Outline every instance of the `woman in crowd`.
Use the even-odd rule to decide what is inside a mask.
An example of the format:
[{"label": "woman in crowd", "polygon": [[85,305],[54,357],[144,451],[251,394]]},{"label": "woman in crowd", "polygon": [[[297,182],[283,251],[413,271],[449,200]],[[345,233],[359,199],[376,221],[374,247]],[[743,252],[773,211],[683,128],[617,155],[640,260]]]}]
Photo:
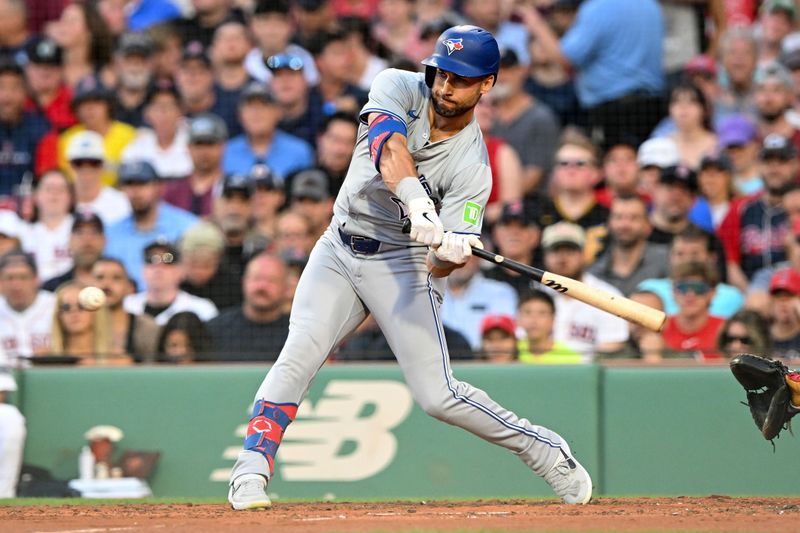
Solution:
[{"label": "woman in crowd", "polygon": [[711,109],[702,91],[691,83],[683,83],[676,86],[671,92],[669,104],[669,114],[675,125],[676,129],[670,136],[675,142],[678,148],[681,164],[693,169],[698,169],[703,156],[713,152],[717,145],[717,138],[711,123]]},{"label": "woman in crowd", "polygon": [[78,295],[84,286],[74,282],[67,282],[56,289],[56,301],[51,330],[51,344],[50,355],[65,355],[81,357],[81,365],[121,365],[131,363],[129,357],[113,353],[108,311],[105,306],[95,311],[88,311],[81,308],[78,303]]},{"label": "woman in crowd", "polygon": [[62,12],[60,19],[49,24],[45,32],[63,48],[63,70],[66,81],[72,88],[82,79],[100,71],[109,64],[113,47],[113,38],[106,23],[93,3],[76,1],[67,6]]},{"label": "woman in crowd", "polygon": [[757,312],[750,310],[740,310],[729,318],[723,325],[718,335],[718,348],[723,357],[730,359],[741,353],[748,353],[765,356],[769,356],[771,351],[771,341],[768,326],[764,318]]},{"label": "woman in crowd", "polygon": [[210,350],[210,337],[204,323],[192,312],[187,311],[174,314],[163,327],[159,336],[157,361],[167,363],[182,364],[193,363],[197,354],[206,353]]}]

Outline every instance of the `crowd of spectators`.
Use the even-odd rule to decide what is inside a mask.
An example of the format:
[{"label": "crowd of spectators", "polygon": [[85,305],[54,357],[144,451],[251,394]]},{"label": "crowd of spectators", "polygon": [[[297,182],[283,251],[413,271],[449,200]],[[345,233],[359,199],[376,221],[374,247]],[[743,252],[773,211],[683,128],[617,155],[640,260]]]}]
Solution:
[{"label": "crowd of spectators", "polygon": [[[669,317],[662,333],[649,332],[497,266],[490,267],[474,258],[450,276],[441,315],[453,359],[558,364],[625,358],[656,362],[669,358],[715,360],[746,351],[789,359],[800,357],[800,24],[795,0],[730,1],[626,0],[57,0],[36,3],[0,0],[0,346],[11,366],[70,359],[89,364],[273,361],[286,338],[294,289],[315,242],[330,223],[334,200],[346,175],[360,127],[359,115],[374,77],[386,67],[420,71],[440,32],[457,23],[472,23],[492,31],[502,48],[496,87],[475,108],[493,170],[493,190],[483,219],[485,245],[508,257],[665,310]],[[391,350],[376,323],[369,318],[331,356],[332,361],[392,359]],[[77,292],[91,284],[107,292],[107,306],[94,314],[77,306]]]}]

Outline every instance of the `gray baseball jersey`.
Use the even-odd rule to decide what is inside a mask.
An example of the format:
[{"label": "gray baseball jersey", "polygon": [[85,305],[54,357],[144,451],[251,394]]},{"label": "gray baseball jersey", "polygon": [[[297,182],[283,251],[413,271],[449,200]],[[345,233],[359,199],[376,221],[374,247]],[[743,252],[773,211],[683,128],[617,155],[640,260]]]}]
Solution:
[{"label": "gray baseball jersey", "polygon": [[[545,475],[560,456],[563,441],[557,433],[531,422],[500,406],[487,393],[455,378],[452,374],[440,314],[445,279],[433,279],[426,266],[427,247],[413,245],[401,229],[406,207],[386,187],[368,154],[366,126],[361,126],[355,156],[336,202],[333,223],[315,245],[295,291],[288,337],[279,356],[259,388],[244,447],[231,474],[231,481],[244,474],[272,475],[274,458],[283,434],[318,371],[330,353],[371,313],[384,333],[416,401],[430,415],[463,428],[488,441],[511,450],[535,473]],[[417,163],[421,180],[438,206],[445,230],[479,234],[484,206],[490,193],[491,177],[486,148],[475,120],[453,137],[436,143],[427,143],[430,129],[427,117],[430,93],[421,75],[389,69],[376,78],[367,106],[362,110],[362,122],[372,112],[390,113],[408,123],[409,150]],[[398,245],[377,253],[358,253],[340,239],[339,228],[349,233]]]},{"label": "gray baseball jersey", "polygon": [[403,121],[407,128],[407,146],[417,165],[417,170],[424,187],[435,203],[445,231],[480,234],[483,212],[491,190],[491,173],[487,151],[480,128],[474,118],[465,129],[447,139],[430,144],[430,125],[428,119],[428,107],[430,103],[430,89],[426,86],[423,74],[390,69],[378,75],[374,80],[368,102],[361,112],[362,121],[352,162],[334,207],[334,222],[350,234],[365,236],[396,245],[409,245],[409,236],[402,233],[402,223],[407,214],[404,204],[388,189],[369,155],[367,120],[370,113],[387,113]]}]

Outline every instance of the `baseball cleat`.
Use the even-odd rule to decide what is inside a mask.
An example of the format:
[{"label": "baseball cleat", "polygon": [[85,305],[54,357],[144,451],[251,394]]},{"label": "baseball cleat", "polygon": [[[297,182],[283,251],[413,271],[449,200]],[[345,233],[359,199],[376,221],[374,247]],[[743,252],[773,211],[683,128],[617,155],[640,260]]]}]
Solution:
[{"label": "baseball cleat", "polygon": [[566,442],[562,442],[560,452],[561,456],[550,470],[542,477],[549,484],[557,495],[567,504],[585,504],[590,501],[592,493],[592,480],[585,468],[573,457],[570,449]]},{"label": "baseball cleat", "polygon": [[262,509],[270,506],[271,502],[266,493],[267,480],[264,476],[256,474],[245,474],[236,478],[231,484],[229,491],[228,500],[234,510]]}]

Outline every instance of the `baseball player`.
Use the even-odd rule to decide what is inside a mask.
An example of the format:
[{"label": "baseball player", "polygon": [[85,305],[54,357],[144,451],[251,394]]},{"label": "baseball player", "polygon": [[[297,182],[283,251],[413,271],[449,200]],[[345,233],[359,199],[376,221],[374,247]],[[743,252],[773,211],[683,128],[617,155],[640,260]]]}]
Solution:
[{"label": "baseball player", "polygon": [[[432,417],[463,428],[513,452],[533,471],[544,478],[566,503],[581,504],[590,501],[592,486],[589,474],[574,458],[567,443],[554,431],[535,425],[498,405],[483,391],[453,378],[439,311],[447,275],[470,259],[471,246],[479,246],[482,217],[491,187],[491,176],[486,147],[473,114],[474,105],[494,86],[499,66],[499,47],[490,32],[474,26],[455,26],[442,33],[431,56],[424,60],[425,74],[388,69],[375,77],[367,103],[360,113],[361,124],[352,164],[335,203],[332,223],[317,243],[297,287],[287,341],[257,393],[242,452],[231,473],[229,501],[235,510],[269,507],[266,490],[279,444],[312,380],[332,349],[371,313],[383,331],[417,403]],[[410,222],[410,235],[401,231],[407,218]]]}]

